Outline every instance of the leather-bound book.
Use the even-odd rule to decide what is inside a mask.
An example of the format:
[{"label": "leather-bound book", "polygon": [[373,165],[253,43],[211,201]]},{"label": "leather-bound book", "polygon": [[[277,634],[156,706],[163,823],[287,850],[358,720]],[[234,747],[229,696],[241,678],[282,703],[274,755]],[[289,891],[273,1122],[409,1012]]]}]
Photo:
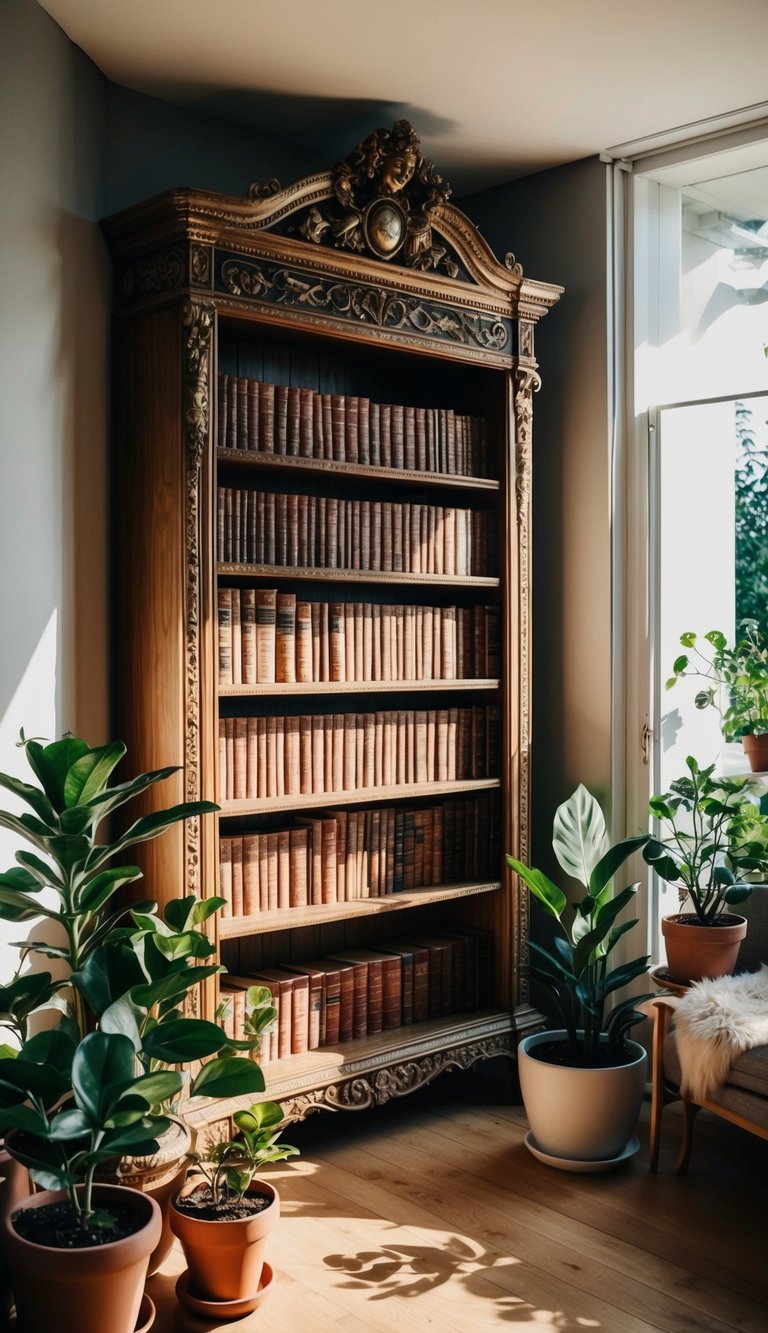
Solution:
[{"label": "leather-bound book", "polygon": [[298,964],[284,963],[283,970],[308,978],[308,1049],[313,1050],[325,1044],[323,1028],[323,1014],[325,1003],[326,973],[318,968],[307,964]]},{"label": "leather-bound book", "polygon": [[289,593],[276,593],[276,678],[278,682],[292,683],[296,682],[296,595]]},{"label": "leather-bound book", "polygon": [[231,618],[232,614],[232,602],[233,590],[228,588],[219,588],[217,596],[218,616],[218,643],[219,683],[224,685],[233,683]]},{"label": "leather-bound book", "polygon": [[288,909],[290,905],[290,887],[291,875],[290,852],[290,834],[288,830],[280,830],[277,834],[278,870],[277,899],[277,907],[280,911]]},{"label": "leather-bound book", "polygon": [[[402,1012],[402,963],[397,955],[381,950],[352,949],[339,952],[336,957],[353,965],[355,969],[355,1036],[371,1035],[401,1026]],[[362,1015],[358,1013],[358,1002],[361,1006],[364,983],[367,1002],[367,1022],[364,1028]]]},{"label": "leather-bound book", "polygon": [[244,915],[249,916],[258,914],[260,905],[259,888],[259,835],[245,835],[242,840],[242,865],[243,911]]},{"label": "leather-bound book", "polygon": [[289,838],[290,882],[289,887],[289,907],[303,907],[308,905],[309,863],[309,830],[305,827],[290,829]]},{"label": "leather-bound book", "polygon": [[228,837],[221,837],[219,841],[219,890],[221,897],[225,899],[225,904],[222,908],[222,919],[231,917],[233,913],[232,906],[232,839]]},{"label": "leather-bound book", "polygon": [[414,1022],[425,1022],[429,1016],[429,950],[415,944],[398,941],[388,942],[381,946],[383,951],[397,955],[401,961],[401,989],[402,1021],[404,1025]]}]

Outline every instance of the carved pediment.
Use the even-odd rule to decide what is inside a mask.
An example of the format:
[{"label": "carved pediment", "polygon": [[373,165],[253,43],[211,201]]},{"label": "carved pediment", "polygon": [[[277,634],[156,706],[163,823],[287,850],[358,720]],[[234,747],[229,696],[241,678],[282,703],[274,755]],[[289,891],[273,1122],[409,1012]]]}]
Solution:
[{"label": "carved pediment", "polygon": [[[310,243],[356,252],[421,270],[440,270],[456,278],[460,268],[444,239],[439,236],[439,224],[452,191],[449,184],[439,175],[433,163],[423,155],[420,142],[410,123],[401,119],[390,129],[376,129],[344,159],[338,161],[331,174],[332,198],[309,206],[292,228]],[[265,189],[251,186],[251,198],[265,198]]]}]

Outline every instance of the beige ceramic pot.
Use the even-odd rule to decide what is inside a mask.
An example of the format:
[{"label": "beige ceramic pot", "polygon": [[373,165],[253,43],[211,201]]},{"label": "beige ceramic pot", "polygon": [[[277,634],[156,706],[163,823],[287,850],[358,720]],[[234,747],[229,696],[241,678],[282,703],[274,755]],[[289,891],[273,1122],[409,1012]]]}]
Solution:
[{"label": "beige ceramic pot", "polygon": [[556,1161],[561,1168],[579,1170],[584,1162],[600,1163],[618,1160],[632,1139],[639,1115],[645,1085],[646,1053],[640,1045],[630,1040],[626,1043],[632,1053],[632,1062],[609,1067],[583,1068],[551,1063],[534,1055],[536,1047],[549,1042],[566,1041],[567,1035],[563,1029],[536,1033],[525,1037],[518,1046],[518,1071],[525,1109],[536,1148]]},{"label": "beige ceramic pot", "polygon": [[680,914],[662,919],[662,932],[664,938],[670,979],[682,984],[731,974],[735,967],[740,945],[747,932],[747,922],[744,917],[726,913],[718,919],[718,925],[702,926],[693,914]]},{"label": "beige ceramic pot", "polygon": [[246,1194],[263,1194],[270,1198],[270,1205],[257,1214],[239,1220],[207,1221],[185,1215],[175,1207],[176,1199],[194,1190],[200,1182],[196,1180],[183,1187],[171,1202],[171,1229],[181,1242],[189,1270],[189,1283],[195,1294],[207,1301],[235,1301],[255,1296],[259,1289],[268,1235],[278,1222],[280,1207],[279,1196],[275,1188],[262,1180],[254,1180]]},{"label": "beige ceramic pot", "polygon": [[[17,1312],[17,1333],[41,1333],[41,1329],[59,1333],[134,1333],[139,1317],[149,1257],[158,1241],[161,1229],[160,1209],[151,1197],[120,1186],[96,1185],[93,1196],[99,1207],[109,1207],[110,1202],[129,1203],[143,1221],[139,1230],[124,1239],[91,1248],[63,1249],[37,1244],[18,1235],[9,1216],[0,1221],[11,1268]],[[43,1191],[23,1200],[22,1208],[38,1208],[65,1198],[63,1193]]]}]

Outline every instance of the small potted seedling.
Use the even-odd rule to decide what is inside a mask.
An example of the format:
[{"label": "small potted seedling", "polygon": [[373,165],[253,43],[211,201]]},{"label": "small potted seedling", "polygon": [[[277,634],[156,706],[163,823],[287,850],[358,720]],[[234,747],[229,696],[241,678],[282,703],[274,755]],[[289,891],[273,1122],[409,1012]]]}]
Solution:
[{"label": "small potted seedling", "polygon": [[238,1132],[233,1140],[214,1141],[206,1151],[191,1154],[192,1170],[205,1178],[201,1181],[192,1180],[172,1199],[171,1228],[182,1244],[188,1267],[176,1287],[181,1301],[200,1314],[237,1316],[254,1310],[268,1294],[273,1272],[263,1263],[267,1239],[279,1217],[279,1198],[276,1188],[255,1174],[264,1166],[298,1154],[297,1148],[277,1143],[283,1118],[282,1106],[272,1102],[262,1102],[245,1111],[236,1112],[232,1118]]}]

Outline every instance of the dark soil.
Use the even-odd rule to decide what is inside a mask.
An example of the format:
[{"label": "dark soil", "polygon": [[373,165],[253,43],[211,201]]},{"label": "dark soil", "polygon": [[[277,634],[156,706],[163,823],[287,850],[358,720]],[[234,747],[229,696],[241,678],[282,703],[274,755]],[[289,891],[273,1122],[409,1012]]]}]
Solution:
[{"label": "dark soil", "polygon": [[105,1218],[106,1213],[113,1224],[108,1226],[93,1226],[83,1230],[69,1200],[48,1204],[38,1208],[23,1209],[15,1213],[12,1219],[14,1228],[19,1235],[33,1243],[58,1249],[83,1248],[106,1245],[125,1238],[139,1231],[146,1223],[146,1215],[125,1203],[111,1204],[108,1210],[99,1210],[98,1218]]},{"label": "dark soil", "polygon": [[592,1059],[585,1059],[581,1051],[559,1041],[551,1041],[538,1044],[527,1051],[528,1056],[546,1063],[568,1068],[610,1068],[632,1063],[636,1059],[636,1054],[626,1050],[620,1052],[618,1056],[600,1047]]},{"label": "dark soil", "polygon": [[187,1216],[206,1221],[225,1221],[240,1220],[257,1214],[265,1210],[272,1202],[272,1198],[257,1192],[251,1192],[239,1199],[234,1194],[224,1198],[218,1203],[213,1202],[210,1186],[202,1182],[190,1193],[175,1201],[175,1208]]}]

